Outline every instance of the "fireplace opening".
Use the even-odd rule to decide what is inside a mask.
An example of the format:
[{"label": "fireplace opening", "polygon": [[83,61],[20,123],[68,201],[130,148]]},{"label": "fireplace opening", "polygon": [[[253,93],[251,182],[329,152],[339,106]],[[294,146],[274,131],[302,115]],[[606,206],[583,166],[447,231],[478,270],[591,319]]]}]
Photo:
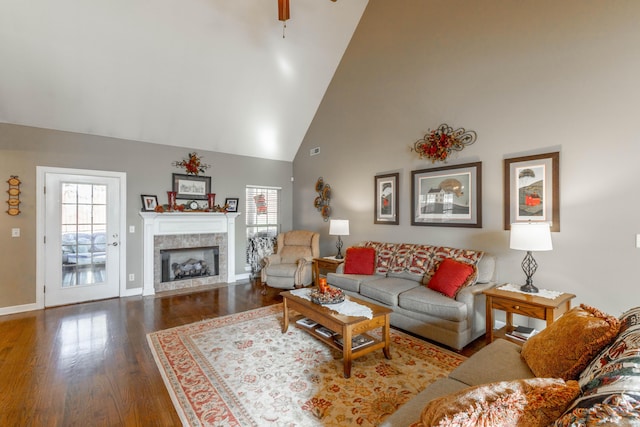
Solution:
[{"label": "fireplace opening", "polygon": [[188,248],[160,250],[161,264],[162,273],[161,278],[161,282],[169,282],[177,280],[183,280],[201,277],[214,276],[219,275],[219,246],[212,246],[210,247]]}]

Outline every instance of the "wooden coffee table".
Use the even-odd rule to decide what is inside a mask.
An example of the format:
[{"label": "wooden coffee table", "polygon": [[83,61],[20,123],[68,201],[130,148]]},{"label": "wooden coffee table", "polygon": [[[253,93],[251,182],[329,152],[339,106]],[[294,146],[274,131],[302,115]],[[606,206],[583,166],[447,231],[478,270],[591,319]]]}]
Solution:
[{"label": "wooden coffee table", "polygon": [[[343,372],[345,379],[350,377],[352,361],[357,358],[382,348],[385,357],[391,360],[390,347],[390,328],[389,317],[392,310],[387,308],[352,297],[346,295],[347,299],[370,308],[372,312],[372,318],[350,316],[342,315],[331,309],[331,305],[321,305],[292,294],[289,290],[281,293],[283,300],[283,317],[282,334],[288,330],[289,322],[289,309],[298,312],[301,316],[291,317],[294,322],[302,317],[306,317],[320,324],[314,328],[299,327],[334,348],[342,352],[343,356]],[[343,336],[344,345],[340,346],[332,337],[326,337],[315,331],[321,326]],[[360,334],[370,338],[374,341],[354,350],[352,350],[352,338]],[[377,328],[382,328],[382,340],[377,340],[365,333]]]}]

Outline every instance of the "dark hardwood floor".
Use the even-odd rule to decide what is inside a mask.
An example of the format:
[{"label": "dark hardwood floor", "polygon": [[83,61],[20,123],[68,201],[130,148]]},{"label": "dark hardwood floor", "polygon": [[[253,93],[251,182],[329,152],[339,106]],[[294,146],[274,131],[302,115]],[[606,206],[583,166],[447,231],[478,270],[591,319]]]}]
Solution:
[{"label": "dark hardwood floor", "polygon": [[[267,295],[261,295],[262,286],[257,282],[226,287],[157,295],[153,297],[133,297],[105,300],[11,315],[0,316],[0,426],[177,426],[181,424],[147,344],[146,333],[282,302],[278,289],[267,288]],[[484,345],[484,339],[479,339],[460,353],[467,356]]]}]

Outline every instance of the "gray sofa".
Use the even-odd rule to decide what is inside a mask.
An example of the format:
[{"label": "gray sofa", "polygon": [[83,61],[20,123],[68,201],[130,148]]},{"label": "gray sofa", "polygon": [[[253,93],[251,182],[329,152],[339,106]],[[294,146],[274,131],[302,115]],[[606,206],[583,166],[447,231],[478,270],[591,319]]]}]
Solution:
[{"label": "gray sofa", "polygon": [[[327,273],[327,284],[341,289],[347,294],[391,308],[393,312],[390,317],[391,325],[435,341],[455,349],[461,349],[475,339],[485,334],[486,327],[484,290],[494,287],[495,265],[495,258],[480,251],[425,245],[398,243],[364,242],[360,247],[372,247],[376,250],[375,271],[372,275],[344,274],[344,263],[333,273]],[[462,288],[454,299],[425,287],[441,261],[447,257],[462,260],[477,267],[477,279],[474,284]]]},{"label": "gray sofa", "polygon": [[[602,342],[604,347],[586,362],[586,367],[575,377],[581,390],[580,396],[572,402],[561,417],[552,425],[557,427],[570,425],[574,426],[595,425],[602,427],[618,426],[631,427],[640,427],[640,306],[624,312],[619,318],[620,330],[610,343]],[[404,427],[418,424],[423,410],[428,403],[434,399],[452,394],[473,386],[485,385],[503,381],[537,378],[521,355],[522,347],[518,344],[498,338],[466,360],[445,378],[438,379],[402,406],[382,423],[380,427]],[[565,359],[578,363],[562,344],[555,345],[557,354],[549,355],[554,359]],[[601,342],[597,334],[579,334],[588,337],[594,342]],[[568,329],[559,322],[556,329]]]},{"label": "gray sofa", "polygon": [[419,420],[421,412],[425,405],[435,398],[447,395],[472,386],[501,381],[508,381],[517,379],[534,378],[535,376],[520,356],[521,346],[502,339],[498,339],[472,356],[451,372],[447,378],[442,378],[437,380],[416,396],[410,400],[383,422],[380,427],[406,427]]}]

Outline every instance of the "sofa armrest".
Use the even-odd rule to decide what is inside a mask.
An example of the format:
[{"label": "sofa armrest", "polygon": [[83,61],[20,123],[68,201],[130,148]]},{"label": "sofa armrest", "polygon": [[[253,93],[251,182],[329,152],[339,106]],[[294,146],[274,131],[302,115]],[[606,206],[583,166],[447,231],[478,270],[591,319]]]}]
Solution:
[{"label": "sofa armrest", "polygon": [[486,298],[483,292],[488,289],[492,288],[496,286],[496,282],[489,282],[491,283],[477,284],[465,287],[460,290],[456,296],[456,300],[467,305],[467,320],[468,324],[471,329],[471,336],[474,338],[482,334],[486,333]]},{"label": "sofa armrest", "polygon": [[496,282],[491,282],[489,283],[478,283],[474,285],[464,287],[457,293],[456,299],[460,301],[460,300],[465,298],[465,296],[474,296],[478,295],[482,293],[486,290],[490,289],[496,286]]}]

